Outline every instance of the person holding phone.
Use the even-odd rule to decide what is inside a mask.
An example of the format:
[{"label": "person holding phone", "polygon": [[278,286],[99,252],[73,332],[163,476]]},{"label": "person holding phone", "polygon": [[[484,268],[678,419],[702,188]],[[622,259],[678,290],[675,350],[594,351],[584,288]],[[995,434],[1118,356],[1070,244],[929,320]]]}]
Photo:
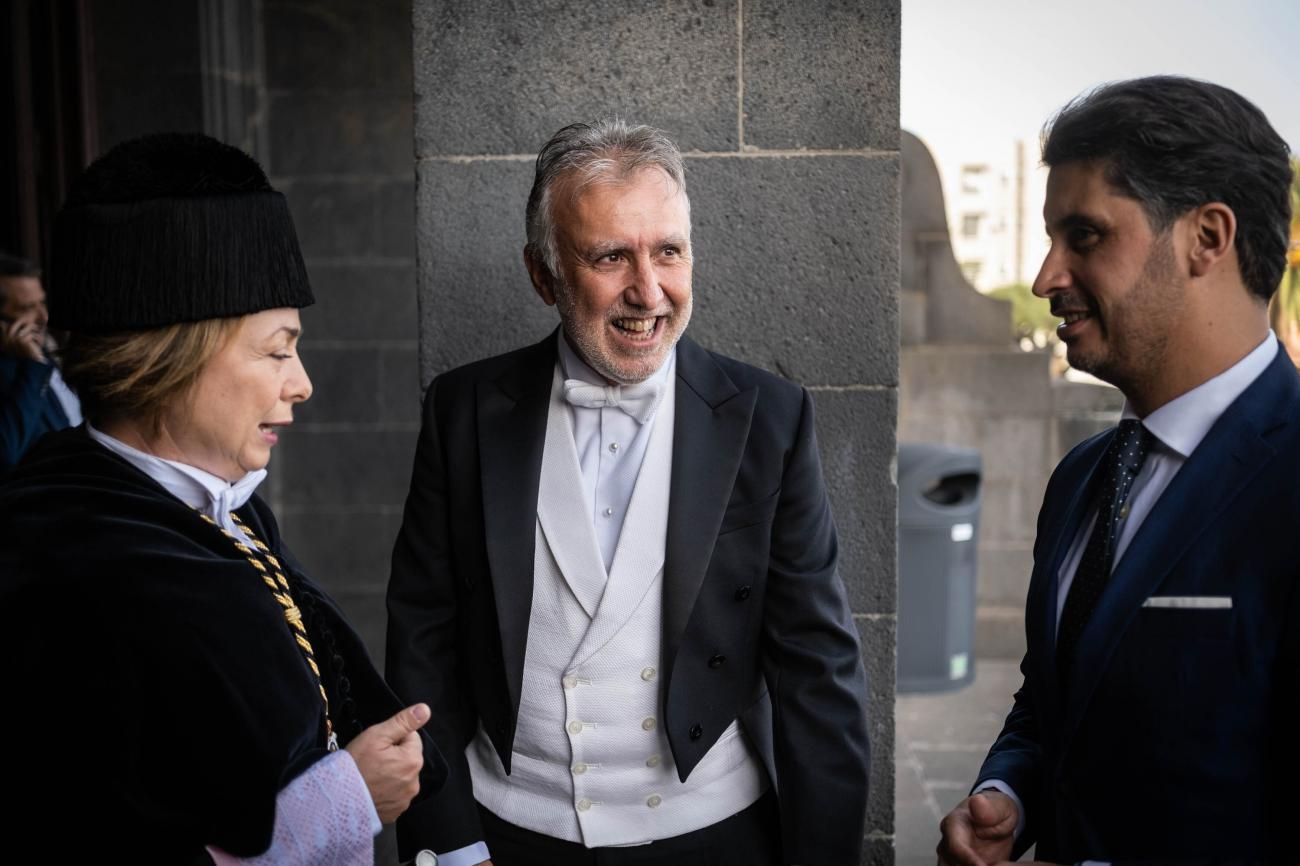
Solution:
[{"label": "person holding phone", "polygon": [[80,424],[82,420],[78,398],[65,383],[53,358],[55,345],[47,327],[48,315],[39,270],[31,261],[0,251],[0,473],[7,472],[44,433]]}]

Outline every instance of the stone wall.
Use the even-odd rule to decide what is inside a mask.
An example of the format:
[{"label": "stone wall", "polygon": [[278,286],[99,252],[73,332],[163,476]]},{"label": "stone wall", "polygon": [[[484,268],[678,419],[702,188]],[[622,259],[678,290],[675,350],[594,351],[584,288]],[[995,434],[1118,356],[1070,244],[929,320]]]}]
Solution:
[{"label": "stone wall", "polygon": [[452,366],[538,340],[557,325],[555,313],[535,298],[522,264],[523,212],[536,151],[556,129],[578,120],[615,115],[667,129],[685,152],[694,226],[696,311],[690,331],[700,343],[780,373],[814,390],[823,460],[842,543],[842,568],[861,633],[872,686],[873,781],[865,862],[892,863],[896,491],[893,479],[898,373],[898,92],[899,0],[795,2],[791,0],[687,0],[676,2],[525,3],[508,0],[416,0],[414,8],[420,369],[422,384]]},{"label": "stone wall", "polygon": [[[521,262],[523,210],[535,152],[553,131],[574,120],[614,114],[667,129],[687,153],[697,257],[693,335],[699,342],[806,383],[815,393],[823,461],[841,537],[842,569],[861,632],[872,687],[873,781],[865,862],[892,862],[895,545],[894,429],[898,399],[898,0],[698,0],[571,3],[560,0],[415,1],[393,0],[191,0],[182,4],[143,0],[138,11],[93,16],[101,145],[163,129],[204,130],[256,153],[290,202],[319,304],[304,312],[303,356],[317,389],[277,452],[266,488],[288,540],[310,571],[334,593],[378,657],[383,651],[383,594],[418,428],[420,388],[442,369],[540,338],[556,325],[554,314],[534,297]],[[386,838],[377,860],[393,858]]]},{"label": "stone wall", "polygon": [[313,0],[264,0],[266,163],[273,182],[289,199],[318,304],[305,311],[302,356],[315,385],[316,395],[297,411],[297,421],[274,460],[273,503],[284,533],[312,574],[334,594],[381,664],[385,626],[384,595],[392,550],[408,485],[419,421],[418,340],[415,278],[412,66],[410,4],[399,0]]}]

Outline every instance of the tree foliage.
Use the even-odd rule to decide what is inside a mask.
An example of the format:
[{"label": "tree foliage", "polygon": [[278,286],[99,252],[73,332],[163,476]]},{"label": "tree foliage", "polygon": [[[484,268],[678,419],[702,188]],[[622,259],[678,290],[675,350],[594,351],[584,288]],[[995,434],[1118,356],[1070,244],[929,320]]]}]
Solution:
[{"label": "tree foliage", "polygon": [[1055,330],[1061,319],[1050,314],[1048,302],[1033,295],[1029,285],[1022,283],[1013,283],[993,289],[988,292],[989,296],[1010,302],[1012,306],[1012,319],[1015,336],[1020,340],[1030,340],[1036,347],[1042,347],[1056,340]]},{"label": "tree foliage", "polygon": [[1300,361],[1300,159],[1293,160],[1293,178],[1290,192],[1292,211],[1287,266],[1271,306],[1271,322],[1279,337],[1287,347],[1293,360]]}]

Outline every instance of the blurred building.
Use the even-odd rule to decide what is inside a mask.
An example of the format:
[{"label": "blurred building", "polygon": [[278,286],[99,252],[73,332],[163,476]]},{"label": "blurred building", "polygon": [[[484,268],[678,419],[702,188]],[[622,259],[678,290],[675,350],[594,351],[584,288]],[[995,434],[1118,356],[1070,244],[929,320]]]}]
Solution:
[{"label": "blurred building", "polygon": [[1046,172],[1039,167],[1037,149],[1018,139],[995,158],[965,158],[960,154],[935,155],[946,168],[943,173],[949,203],[948,217],[953,252],[967,281],[982,292],[1010,284],[1032,282],[1046,250],[1041,214]]}]

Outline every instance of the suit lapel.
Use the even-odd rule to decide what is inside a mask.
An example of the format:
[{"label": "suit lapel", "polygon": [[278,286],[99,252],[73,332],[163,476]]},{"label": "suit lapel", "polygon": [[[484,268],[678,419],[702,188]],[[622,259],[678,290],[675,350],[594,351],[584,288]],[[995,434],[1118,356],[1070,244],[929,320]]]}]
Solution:
[{"label": "suit lapel", "polygon": [[1081,457],[1082,464],[1087,470],[1080,473],[1077,481],[1065,480],[1062,488],[1073,491],[1060,519],[1055,523],[1058,527],[1050,555],[1036,584],[1043,588],[1042,595],[1045,601],[1035,614],[1031,606],[1028,615],[1037,615],[1036,629],[1045,639],[1042,644],[1046,650],[1036,653],[1039,682],[1050,684],[1050,692],[1044,704],[1059,713],[1059,685],[1056,674],[1055,648],[1059,599],[1059,576],[1062,563],[1087,516],[1096,474],[1109,441],[1109,435],[1097,439]]},{"label": "suit lapel", "polygon": [[538,495],[551,382],[556,361],[555,332],[549,337],[520,354],[516,363],[496,380],[479,382],[477,390],[477,423],[485,540],[491,581],[495,599],[505,670],[513,711],[518,711],[531,606]]},{"label": "suit lapel", "polygon": [[1170,483],[1143,522],[1116,568],[1098,605],[1080,638],[1066,715],[1067,739],[1078,724],[1123,632],[1141,607],[1198,539],[1212,530],[1220,517],[1277,452],[1266,435],[1291,421],[1297,386],[1295,369],[1282,350],[1276,359],[1223,414]]},{"label": "suit lapel", "polygon": [[712,554],[714,543],[743,456],[758,389],[741,392],[707,353],[688,338],[681,339],[677,349],[676,407],[665,561],[663,609],[663,668],[668,677]]}]

